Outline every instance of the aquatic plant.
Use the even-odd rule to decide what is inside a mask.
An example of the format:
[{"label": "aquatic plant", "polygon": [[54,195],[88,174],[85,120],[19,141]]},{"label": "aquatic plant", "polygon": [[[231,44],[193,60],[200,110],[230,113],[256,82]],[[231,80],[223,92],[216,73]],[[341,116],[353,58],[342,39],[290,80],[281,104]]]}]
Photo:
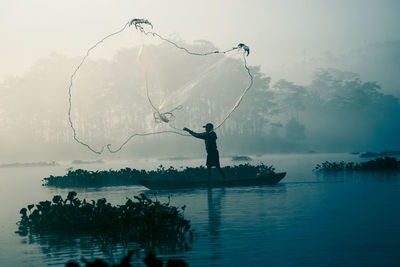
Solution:
[{"label": "aquatic plant", "polygon": [[400,151],[390,150],[386,151],[380,152],[367,152],[360,154],[360,157],[363,158],[379,157],[394,156],[400,156]]},{"label": "aquatic plant", "polygon": [[400,171],[400,161],[393,157],[380,157],[366,162],[359,163],[339,161],[341,162],[332,162],[326,161],[320,164],[317,164],[313,171],[318,172],[323,172],[346,171]]},{"label": "aquatic plant", "polygon": [[172,206],[168,203],[161,203],[157,200],[152,200],[143,193],[133,199],[127,198],[126,204],[114,206],[107,202],[105,198],[89,201],[77,199],[77,192],[69,192],[65,199],[58,195],[54,196],[52,201],[42,201],[35,205],[32,204],[20,210],[21,219],[18,223],[18,233],[23,236],[30,235],[61,235],[70,234],[76,236],[92,236],[93,238],[115,242],[123,241],[126,242],[134,242],[144,246],[160,246],[173,243],[179,245],[185,245],[192,241],[193,237],[193,230],[188,220],[184,219],[183,212],[185,207],[179,208]]},{"label": "aquatic plant", "polygon": [[238,177],[239,178],[246,178],[267,176],[273,174],[275,169],[273,166],[269,166],[265,165],[262,163],[258,165],[251,165],[248,163],[244,164],[241,164],[237,166],[227,166],[223,168],[224,173],[227,177],[234,178]]},{"label": "aquatic plant", "polygon": [[66,175],[62,176],[55,176],[51,175],[43,179],[43,186],[51,186],[64,188],[99,187],[113,186],[130,185],[137,185],[137,179],[143,177],[147,177],[148,173],[144,170],[140,170],[125,168],[117,171],[112,169],[101,171],[91,171],[80,169],[75,170],[69,169]]},{"label": "aquatic plant", "polygon": [[[67,174],[63,176],[51,176],[43,179],[43,186],[50,186],[67,188],[96,187],[130,185],[138,185],[138,179],[147,178],[167,179],[172,178],[178,179],[203,178],[201,177],[207,178],[207,172],[206,168],[202,166],[198,167],[189,167],[177,169],[173,167],[165,168],[162,164],[155,170],[147,171],[127,168],[117,171],[113,170],[103,171],[89,171],[80,169],[74,170],[69,170]],[[222,169],[226,176],[232,178],[255,177],[266,176],[274,173],[274,168],[263,164],[253,165],[247,163],[233,166],[227,166],[222,168]]]},{"label": "aquatic plant", "polygon": [[[180,179],[203,178],[208,179],[207,169],[203,166],[197,167],[186,167],[184,170],[183,168],[179,170],[173,167],[165,168],[164,166],[160,165],[156,171],[151,171],[147,173],[150,178],[165,179],[171,179],[169,178]],[[275,169],[271,166],[268,166],[263,164],[255,165],[251,165],[247,163],[233,166],[226,166],[222,168],[225,175],[230,178],[256,177],[269,175],[273,173]]]}]

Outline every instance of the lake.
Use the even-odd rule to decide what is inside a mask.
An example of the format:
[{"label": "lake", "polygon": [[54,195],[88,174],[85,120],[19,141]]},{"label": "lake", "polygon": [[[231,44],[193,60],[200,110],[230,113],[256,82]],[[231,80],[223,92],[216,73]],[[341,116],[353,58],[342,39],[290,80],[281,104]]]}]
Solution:
[{"label": "lake", "polygon": [[[172,205],[181,206],[186,205],[185,218],[191,220],[196,236],[188,251],[161,252],[161,258],[182,258],[192,266],[352,266],[400,266],[400,174],[367,173],[363,172],[322,176],[311,172],[316,164],[325,161],[361,161],[356,154],[285,154],[253,157],[252,164],[264,163],[275,167],[277,171],[286,171],[287,175],[278,185],[272,186],[171,191],[157,193],[157,199],[165,201],[170,197]],[[63,175],[72,162],[60,162],[59,166],[38,167],[0,168],[0,208],[0,266],[41,266],[45,265],[62,266],[69,260],[108,258],[111,254],[118,259],[125,249],[113,246],[105,255],[101,249],[94,249],[77,241],[65,240],[37,240],[32,237],[22,237],[16,233],[19,210],[29,204],[51,199],[53,195],[59,194],[65,197],[70,190],[50,188],[41,185],[41,180],[50,175]],[[154,169],[161,164],[165,166],[200,166],[206,159],[174,160],[149,160],[110,161],[88,165],[77,165],[73,167],[95,170],[100,169],[141,168]],[[143,192],[151,196],[155,193],[140,186],[74,190],[79,198],[94,199],[105,198],[114,204],[123,204],[127,198]],[[234,165],[230,158],[221,158],[221,165]]]}]

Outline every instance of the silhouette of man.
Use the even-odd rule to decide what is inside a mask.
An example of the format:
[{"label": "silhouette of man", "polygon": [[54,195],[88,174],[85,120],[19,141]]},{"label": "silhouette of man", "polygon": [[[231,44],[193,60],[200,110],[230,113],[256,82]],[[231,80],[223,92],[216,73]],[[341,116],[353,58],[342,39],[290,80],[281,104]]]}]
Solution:
[{"label": "silhouette of man", "polygon": [[224,179],[226,178],[220,166],[219,155],[219,151],[218,153],[216,142],[217,136],[215,132],[214,131],[213,124],[211,123],[207,123],[204,127],[206,131],[202,133],[197,133],[185,127],[183,130],[186,131],[193,136],[197,138],[205,140],[205,145],[207,153],[207,159],[206,164],[208,171],[208,176],[210,179],[211,175],[211,169],[214,165],[216,167],[220,174]]}]

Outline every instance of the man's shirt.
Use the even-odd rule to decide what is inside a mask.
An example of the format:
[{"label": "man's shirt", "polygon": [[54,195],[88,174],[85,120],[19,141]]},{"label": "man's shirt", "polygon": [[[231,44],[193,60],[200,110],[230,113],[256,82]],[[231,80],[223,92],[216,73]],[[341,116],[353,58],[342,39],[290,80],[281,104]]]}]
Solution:
[{"label": "man's shirt", "polygon": [[201,133],[197,133],[192,131],[189,131],[190,134],[195,137],[201,139],[205,140],[205,147],[207,152],[213,151],[217,150],[217,147],[216,142],[217,136],[215,132],[214,131],[208,132],[210,133],[205,132]]}]

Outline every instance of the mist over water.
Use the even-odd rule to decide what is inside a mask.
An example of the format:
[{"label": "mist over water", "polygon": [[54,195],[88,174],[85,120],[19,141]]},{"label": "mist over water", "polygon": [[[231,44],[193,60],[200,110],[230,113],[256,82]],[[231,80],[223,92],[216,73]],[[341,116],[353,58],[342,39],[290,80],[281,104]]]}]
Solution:
[{"label": "mist over water", "polygon": [[[208,122],[218,123],[225,117],[249,82],[240,57],[220,56],[199,57],[188,55],[167,44],[144,46],[143,61],[147,64],[148,84],[143,78],[143,72],[137,61],[138,47],[119,49],[112,60],[98,60],[89,58],[78,73],[72,89],[72,109],[71,116],[79,138],[99,150],[104,144],[112,144],[114,150],[133,133],[144,133],[180,129],[184,127],[201,130],[201,126]],[[254,154],[304,152],[312,151],[325,152],[379,151],[399,149],[399,116],[400,106],[398,96],[387,93],[378,81],[363,80],[359,74],[335,68],[316,68],[311,82],[304,86],[283,78],[275,82],[257,66],[249,66],[255,81],[238,108],[218,131],[219,142],[222,154],[228,155],[244,153]],[[67,118],[68,100],[66,93],[67,78],[79,60],[60,55],[53,55],[39,61],[23,76],[7,80],[1,84],[1,119],[3,126],[0,143],[5,148],[0,156],[1,160],[58,159],[69,159],[94,156],[84,147],[74,142]],[[171,134],[136,137],[115,157],[198,156],[202,154],[201,145],[195,140]],[[153,116],[154,111],[146,97],[146,87],[152,100],[164,113],[181,105],[182,109],[174,111],[175,120],[170,123],[175,129],[170,128],[167,123],[156,123]],[[181,43],[195,51],[212,51],[218,49],[211,42],[200,41],[193,45]],[[400,49],[399,43],[390,43],[391,50]],[[385,51],[385,45],[374,49]]]}]

